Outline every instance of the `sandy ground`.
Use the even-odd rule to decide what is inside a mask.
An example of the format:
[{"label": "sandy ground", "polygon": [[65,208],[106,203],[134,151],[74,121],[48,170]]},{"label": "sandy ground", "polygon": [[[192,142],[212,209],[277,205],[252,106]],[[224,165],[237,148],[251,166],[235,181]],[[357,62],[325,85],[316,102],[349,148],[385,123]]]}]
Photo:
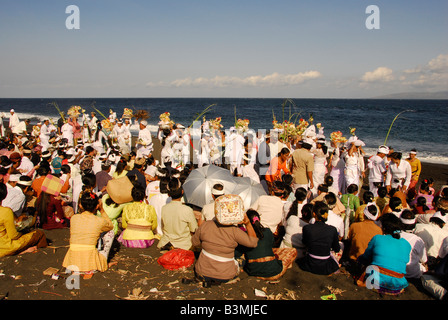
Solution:
[{"label": "sandy ground", "polygon": [[[166,306],[162,301],[171,301],[174,307],[165,309],[167,313],[180,314],[189,303],[212,301],[218,304],[224,301],[238,301],[238,303],[252,303],[256,301],[267,303],[283,301],[293,301],[299,305],[301,301],[323,301],[322,297],[334,294],[337,300],[358,301],[435,301],[421,286],[420,281],[412,281],[407,289],[399,296],[381,296],[371,290],[356,286],[352,276],[343,266],[338,273],[328,276],[321,276],[302,271],[295,263],[280,280],[271,282],[257,279],[242,272],[236,282],[204,288],[201,283],[183,284],[182,278],[193,278],[193,266],[183,270],[170,271],[165,269],[156,262],[161,255],[155,244],[148,249],[134,249],[122,247],[116,241],[110,255],[112,265],[106,272],[94,274],[90,279],[79,277],[75,279],[64,273],[62,262],[68,249],[69,241],[69,229],[45,230],[48,239],[52,241],[51,246],[39,250],[35,253],[0,258],[0,299],[11,301],[24,300],[108,300],[140,300],[160,302],[160,306]],[[445,184],[448,177],[448,166],[424,163],[422,177],[432,177],[436,180],[435,189]],[[49,268],[56,268],[59,278],[53,278],[49,275],[44,275],[44,271]],[[286,305],[274,304],[274,307],[282,308]]]}]

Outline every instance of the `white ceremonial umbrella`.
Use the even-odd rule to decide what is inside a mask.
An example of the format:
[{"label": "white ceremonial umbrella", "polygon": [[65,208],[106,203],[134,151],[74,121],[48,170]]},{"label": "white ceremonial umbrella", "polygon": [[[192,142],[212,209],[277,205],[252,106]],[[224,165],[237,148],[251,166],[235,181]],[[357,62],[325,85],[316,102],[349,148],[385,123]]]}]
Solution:
[{"label": "white ceremonial umbrella", "polygon": [[259,183],[250,178],[246,177],[234,177],[236,184],[235,189],[230,193],[234,194],[239,195],[242,199],[244,203],[244,207],[246,212],[250,207],[261,195],[265,195],[267,194],[263,186]]},{"label": "white ceremonial umbrella", "polygon": [[236,185],[234,179],[229,170],[213,165],[208,165],[193,170],[186,179],[183,185],[184,194],[186,203],[195,205],[202,208],[205,205],[213,201],[212,194],[211,194],[213,185],[219,182],[224,186],[224,194],[230,194],[234,190]]}]

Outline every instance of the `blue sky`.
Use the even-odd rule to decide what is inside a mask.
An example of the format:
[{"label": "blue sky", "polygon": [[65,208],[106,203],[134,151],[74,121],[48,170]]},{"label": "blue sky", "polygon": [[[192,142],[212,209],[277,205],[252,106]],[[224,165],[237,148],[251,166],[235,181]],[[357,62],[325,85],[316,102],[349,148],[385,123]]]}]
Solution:
[{"label": "blue sky", "polygon": [[[448,30],[448,2],[444,0],[436,1],[362,1],[358,0],[334,1],[267,1],[263,0],[225,1],[204,0],[170,1],[137,0],[131,1],[100,0],[78,1],[14,1],[0,0],[0,97],[264,97],[317,98],[367,98],[400,92],[428,92],[448,90],[448,43],[445,38]],[[380,30],[370,30],[365,27],[367,5],[377,5],[380,11]],[[68,16],[65,12],[68,5],[77,5],[80,11],[80,30],[68,30],[64,24]]]}]

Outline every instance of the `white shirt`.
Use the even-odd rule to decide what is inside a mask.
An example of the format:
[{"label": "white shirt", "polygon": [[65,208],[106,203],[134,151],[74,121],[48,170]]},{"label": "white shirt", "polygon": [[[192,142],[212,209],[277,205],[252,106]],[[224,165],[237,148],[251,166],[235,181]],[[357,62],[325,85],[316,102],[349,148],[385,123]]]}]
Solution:
[{"label": "white shirt", "polygon": [[260,221],[262,225],[271,229],[272,233],[275,233],[278,225],[282,222],[283,215],[283,211],[284,203],[279,197],[266,195],[262,195],[257,199],[253,205],[251,205],[251,209],[255,210],[259,213],[260,217]]},{"label": "white shirt", "polygon": [[[408,161],[402,160],[401,160],[399,165],[397,166],[395,163],[391,162],[386,176],[386,185],[389,186],[389,184],[393,188],[395,188],[399,186],[404,186],[408,187],[411,181],[412,172],[411,167],[411,166]],[[401,179],[405,179],[404,180],[403,184],[401,183]],[[393,181],[395,180],[399,180],[399,182]]]},{"label": "white shirt", "polygon": [[429,224],[417,223],[414,232],[414,234],[420,237],[424,241],[427,253],[427,256],[429,256],[437,258],[443,242],[446,237],[448,237],[448,232],[437,225],[437,224],[430,222]]},{"label": "white shirt", "polygon": [[343,231],[345,231],[343,218],[340,216],[336,214],[331,210],[329,210],[328,213],[328,217],[326,223],[328,225],[334,226],[337,230],[340,237],[343,237],[345,232]]},{"label": "white shirt", "polygon": [[73,126],[68,123],[65,123],[61,128],[62,138],[67,140],[68,145],[72,146],[73,144],[74,139],[73,132]]},{"label": "white shirt", "polygon": [[410,255],[410,259],[406,267],[406,278],[420,278],[423,272],[427,271],[425,267],[422,264],[427,262],[427,257],[425,245],[424,241],[418,236],[412,233],[408,232],[401,232],[401,237],[408,241],[412,248]]},{"label": "white shirt", "polygon": [[161,215],[162,213],[162,208],[165,204],[170,203],[172,199],[167,195],[169,194],[162,193],[158,193],[151,197],[150,201],[149,199],[149,204],[153,206],[156,212],[157,218],[157,234],[161,235],[163,234],[162,227]]},{"label": "white shirt", "polygon": [[369,177],[369,181],[372,182],[382,182],[383,180],[383,173],[386,172],[386,167],[382,157],[377,155],[373,155],[368,159]]},{"label": "white shirt", "polygon": [[18,217],[21,215],[26,202],[26,198],[22,190],[17,186],[13,187],[8,183],[6,183],[7,189],[7,193],[8,191],[6,198],[3,200],[2,205],[3,207],[7,207],[11,209],[16,217]]},{"label": "white shirt", "polygon": [[16,128],[19,124],[19,119],[16,113],[13,113],[10,117],[9,122],[9,126],[13,133],[17,133],[16,130]]},{"label": "white shirt", "polygon": [[22,175],[27,175],[34,167],[34,165],[28,157],[24,156],[21,159],[21,163],[17,170],[21,172]]},{"label": "white shirt", "polygon": [[150,146],[152,143],[152,136],[150,131],[146,128],[140,130],[138,136],[138,143],[146,147],[150,147]]}]

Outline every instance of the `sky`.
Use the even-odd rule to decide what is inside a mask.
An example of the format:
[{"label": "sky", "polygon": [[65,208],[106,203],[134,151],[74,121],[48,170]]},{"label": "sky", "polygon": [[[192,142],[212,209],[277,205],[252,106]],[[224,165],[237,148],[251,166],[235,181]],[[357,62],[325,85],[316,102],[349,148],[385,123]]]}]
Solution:
[{"label": "sky", "polygon": [[[448,90],[448,0],[415,1],[349,0],[340,1],[232,0],[167,0],[163,1],[143,0],[120,1],[114,0],[41,0],[0,0],[0,98],[129,97],[232,97],[267,98],[368,98],[404,92],[435,92]],[[65,9],[73,5],[79,9],[79,29],[66,28],[76,22],[74,13]],[[374,23],[377,29],[368,28],[365,21]],[[365,10],[373,4],[378,10],[374,12]]]}]

